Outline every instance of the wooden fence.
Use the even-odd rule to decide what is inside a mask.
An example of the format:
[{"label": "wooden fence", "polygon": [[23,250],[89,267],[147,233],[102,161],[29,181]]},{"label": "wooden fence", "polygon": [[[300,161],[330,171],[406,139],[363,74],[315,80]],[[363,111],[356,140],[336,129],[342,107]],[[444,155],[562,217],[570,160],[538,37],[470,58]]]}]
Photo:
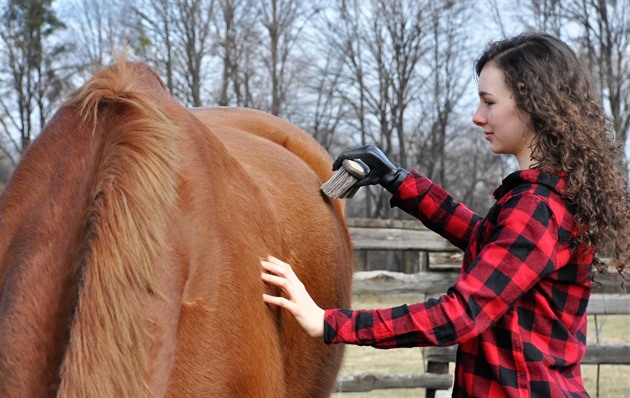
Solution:
[{"label": "wooden fence", "polygon": [[[438,235],[429,230],[417,221],[399,220],[348,219],[348,224],[355,252],[366,250],[386,250],[405,251],[417,253],[419,272],[411,274],[388,271],[378,271],[356,272],[353,289],[355,294],[368,293],[390,294],[419,293],[434,295],[442,293],[452,286],[457,278],[459,265],[451,261],[447,264],[435,263],[436,259],[456,257],[460,250]],[[347,392],[362,392],[381,389],[398,388],[427,388],[427,398],[434,397],[436,390],[448,390],[453,384],[452,376],[448,372],[448,365],[455,361],[456,346],[449,347],[428,347],[423,349],[423,357],[427,363],[426,372],[422,374],[406,375],[385,375],[363,374],[356,376],[345,376],[338,379],[337,390]],[[619,294],[620,284],[615,274],[598,276],[599,283],[595,286],[586,311],[591,315],[616,314],[630,315],[630,294]],[[583,364],[601,364],[630,365],[630,342],[619,344],[588,344]]]}]

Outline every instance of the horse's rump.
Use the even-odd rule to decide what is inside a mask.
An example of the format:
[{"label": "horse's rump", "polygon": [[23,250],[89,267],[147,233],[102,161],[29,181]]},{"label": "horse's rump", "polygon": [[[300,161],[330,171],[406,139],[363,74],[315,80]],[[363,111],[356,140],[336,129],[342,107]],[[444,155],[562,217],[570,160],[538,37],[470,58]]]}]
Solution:
[{"label": "horse's rump", "polygon": [[331,392],[341,360],[341,347],[327,346],[306,336],[289,316],[265,306],[260,297],[265,288],[260,280],[259,258],[272,254],[292,262],[320,305],[328,307],[348,306],[352,265],[350,245],[339,202],[330,202],[319,194],[318,186],[330,173],[330,157],[304,133],[284,121],[256,111],[218,109],[190,112],[169,97],[152,71],[144,65],[120,63],[91,79],[57,114],[27,152],[0,200],[0,341],[7,342],[0,347],[0,395],[5,396],[164,396],[322,396]]}]

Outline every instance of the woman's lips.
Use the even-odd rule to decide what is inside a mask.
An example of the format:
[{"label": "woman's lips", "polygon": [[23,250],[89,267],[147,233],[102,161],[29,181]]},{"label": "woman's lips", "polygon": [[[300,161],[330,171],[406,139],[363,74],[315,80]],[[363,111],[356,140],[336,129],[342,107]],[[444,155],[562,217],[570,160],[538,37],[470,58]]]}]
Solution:
[{"label": "woman's lips", "polygon": [[486,139],[490,139],[490,137],[494,134],[491,132],[484,132]]}]

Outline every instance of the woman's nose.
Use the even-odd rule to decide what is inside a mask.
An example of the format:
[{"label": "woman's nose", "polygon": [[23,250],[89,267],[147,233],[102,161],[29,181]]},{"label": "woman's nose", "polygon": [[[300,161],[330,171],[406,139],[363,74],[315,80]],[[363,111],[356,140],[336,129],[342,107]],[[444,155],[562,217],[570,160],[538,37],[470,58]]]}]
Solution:
[{"label": "woman's nose", "polygon": [[478,126],[482,126],[486,124],[486,120],[480,109],[478,108],[474,114],[472,119],[474,124]]}]

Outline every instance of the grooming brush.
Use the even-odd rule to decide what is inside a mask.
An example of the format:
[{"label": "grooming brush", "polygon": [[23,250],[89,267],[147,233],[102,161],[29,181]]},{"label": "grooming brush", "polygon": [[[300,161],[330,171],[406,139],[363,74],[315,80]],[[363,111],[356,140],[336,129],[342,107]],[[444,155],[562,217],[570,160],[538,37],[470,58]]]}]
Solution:
[{"label": "grooming brush", "polygon": [[342,163],[341,167],[335,172],[331,178],[320,187],[321,190],[324,194],[332,199],[348,198],[352,198],[360,187],[356,185],[358,181],[366,177],[369,172],[369,168],[362,162],[360,163],[356,161],[348,159],[344,159]]}]

